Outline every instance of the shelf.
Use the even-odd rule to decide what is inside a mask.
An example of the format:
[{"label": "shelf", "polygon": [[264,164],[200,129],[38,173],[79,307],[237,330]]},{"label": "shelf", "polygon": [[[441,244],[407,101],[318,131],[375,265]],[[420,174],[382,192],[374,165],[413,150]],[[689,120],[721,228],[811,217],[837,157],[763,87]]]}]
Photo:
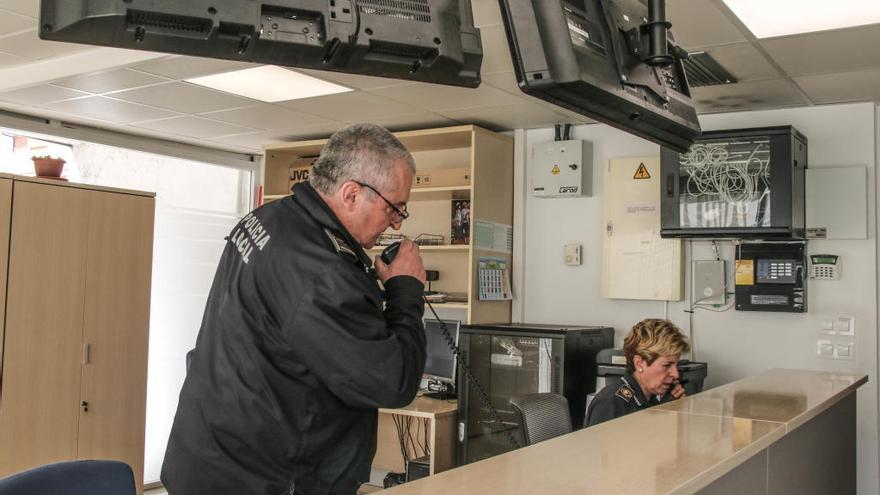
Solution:
[{"label": "shelf", "polygon": [[470,199],[472,189],[471,185],[462,185],[460,186],[450,186],[430,187],[412,188],[410,192],[410,202],[421,201],[459,199]]},{"label": "shelf", "polygon": [[[424,252],[429,251],[448,251],[457,252],[459,251],[464,252],[470,250],[470,245],[441,245],[437,246],[427,245],[419,246],[419,250]],[[380,251],[388,246],[375,246],[368,251]]]},{"label": "shelf", "polygon": [[443,303],[431,303],[434,307],[435,310],[446,309],[456,309],[465,310],[469,308],[469,303],[464,303],[456,302],[454,303],[447,302]]}]

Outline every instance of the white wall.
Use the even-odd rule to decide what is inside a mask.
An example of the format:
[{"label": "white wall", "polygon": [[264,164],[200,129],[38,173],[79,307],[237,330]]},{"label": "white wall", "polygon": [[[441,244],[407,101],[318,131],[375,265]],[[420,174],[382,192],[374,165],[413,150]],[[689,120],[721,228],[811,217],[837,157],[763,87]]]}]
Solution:
[{"label": "white wall", "polygon": [[[843,273],[840,281],[808,281],[808,312],[804,314],[781,314],[762,312],[695,312],[692,325],[697,360],[709,362],[708,388],[777,367],[863,373],[869,375],[869,383],[859,390],[858,458],[859,494],[878,494],[878,400],[877,283],[878,277],[875,192],[876,166],[880,133],[875,124],[880,112],[870,103],[710,115],[700,117],[703,130],[729,129],[792,124],[809,139],[809,167],[862,165],[868,168],[868,240],[811,240],[808,245],[808,252],[840,254]],[[535,199],[526,194],[527,163],[518,160],[516,245],[519,249],[513,268],[522,270],[514,279],[521,281],[514,310],[514,320],[535,323],[592,324],[613,325],[618,346],[632,325],[643,318],[667,316],[686,332],[690,328],[686,302],[649,301],[613,300],[601,298],[602,226],[602,168],[609,159],[660,154],[658,146],[605,125],[587,125],[574,128],[573,137],[594,142],[593,197],[572,199]],[[838,361],[816,358],[816,344],[821,320],[846,315],[856,318],[856,360]],[[583,265],[575,267],[563,265],[562,246],[570,241],[583,244]],[[528,158],[531,143],[553,140],[553,129],[539,129],[517,134]],[[694,241],[686,245],[689,259],[714,259],[710,241]],[[732,242],[718,243],[731,272],[734,252]]]}]

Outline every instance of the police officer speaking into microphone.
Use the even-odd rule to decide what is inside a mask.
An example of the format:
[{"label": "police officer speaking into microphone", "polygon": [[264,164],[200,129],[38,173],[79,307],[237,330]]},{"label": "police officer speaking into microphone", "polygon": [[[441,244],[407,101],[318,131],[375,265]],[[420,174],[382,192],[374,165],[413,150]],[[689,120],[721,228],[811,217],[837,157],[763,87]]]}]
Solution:
[{"label": "police officer speaking into microphone", "polygon": [[392,134],[377,125],[355,124],[331,136],[314,165],[310,182],[295,185],[294,194],[250,212],[231,232],[211,289],[190,369],[182,389],[160,477],[170,495],[291,495],[355,494],[360,483],[367,480],[376,447],[377,408],[406,406],[416,395],[425,361],[425,337],[422,323],[425,271],[416,245],[406,239],[390,266],[364,253],[389,226],[397,230],[408,216],[406,208],[415,167],[412,156]]}]

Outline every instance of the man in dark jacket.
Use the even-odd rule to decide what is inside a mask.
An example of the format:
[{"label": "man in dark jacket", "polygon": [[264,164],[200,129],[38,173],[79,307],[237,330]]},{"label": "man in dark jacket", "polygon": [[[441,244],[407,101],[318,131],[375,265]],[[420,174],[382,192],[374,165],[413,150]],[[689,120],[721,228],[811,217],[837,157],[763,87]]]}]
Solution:
[{"label": "man in dark jacket", "polygon": [[411,155],[396,138],[381,127],[360,123],[333,134],[314,165],[310,182],[294,186],[294,195],[251,211],[231,232],[210,292],[191,367],[183,386],[160,477],[171,495],[289,495],[355,494],[360,483],[367,480],[376,447],[377,407],[403,407],[415,397],[425,362],[425,337],[422,323],[425,271],[416,245],[406,240],[391,265],[370,258],[364,253],[389,226],[398,230],[404,218],[415,166]]}]

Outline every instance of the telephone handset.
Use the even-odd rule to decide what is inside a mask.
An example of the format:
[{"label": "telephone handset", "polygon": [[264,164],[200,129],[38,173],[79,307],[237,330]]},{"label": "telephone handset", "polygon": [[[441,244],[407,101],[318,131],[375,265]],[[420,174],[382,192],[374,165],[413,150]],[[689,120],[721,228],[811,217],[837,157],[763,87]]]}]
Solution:
[{"label": "telephone handset", "polygon": [[380,253],[380,258],[386,265],[391,264],[396,257],[399,251],[400,245],[399,241],[391,244],[384,248],[381,254]]},{"label": "telephone handset", "polygon": [[[429,301],[425,298],[425,303],[428,307],[439,324],[445,340],[455,356],[460,368],[465,374],[466,378],[476,390],[479,399],[483,406],[488,410],[493,421],[504,431],[509,442],[514,449],[518,449],[521,446],[506,427],[496,409],[492,404],[487,393],[480,383],[477,381],[469,367],[464,361],[461,355],[461,352],[454,339],[449,332],[445,323],[439,316]],[[380,258],[385,264],[391,264],[397,256],[400,246],[400,242],[396,242],[383,249]]]}]

